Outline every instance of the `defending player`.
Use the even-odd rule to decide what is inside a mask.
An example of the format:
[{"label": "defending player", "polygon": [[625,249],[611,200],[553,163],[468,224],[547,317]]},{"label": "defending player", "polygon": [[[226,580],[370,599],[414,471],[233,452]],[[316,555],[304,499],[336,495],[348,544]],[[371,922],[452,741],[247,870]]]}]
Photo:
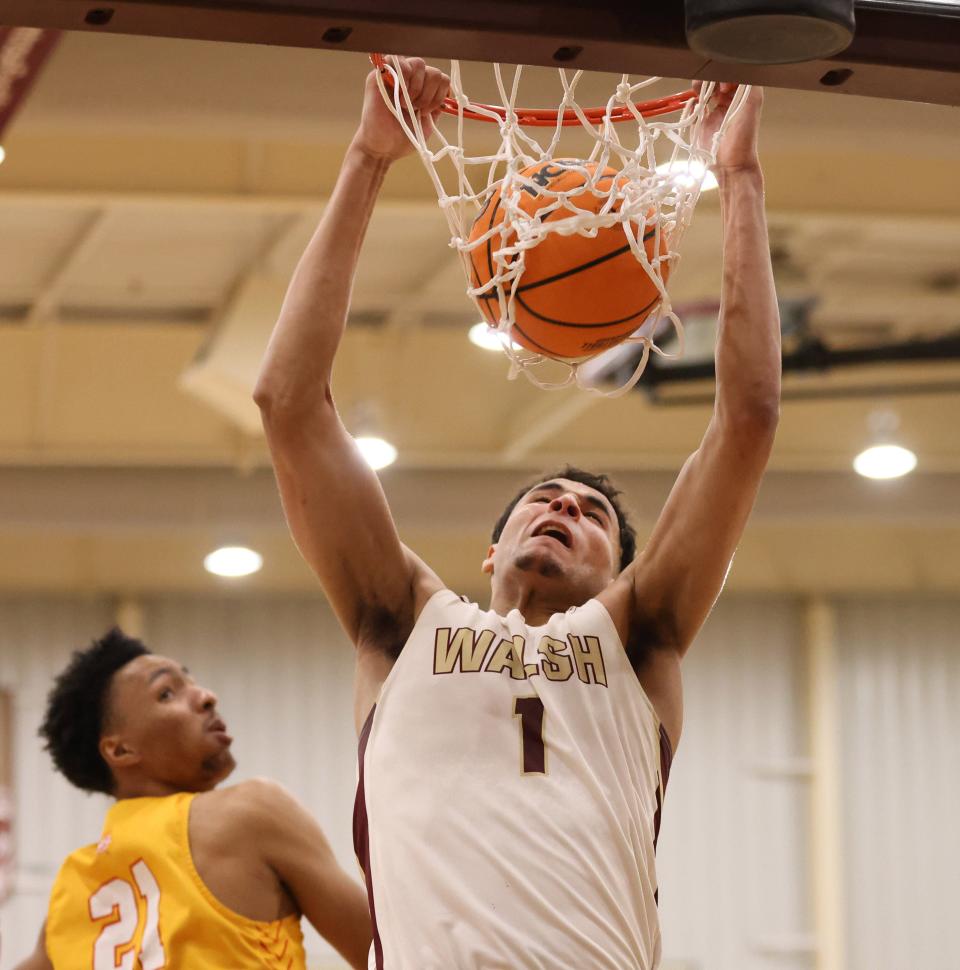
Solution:
[{"label": "defending player", "polygon": [[305,970],[301,914],[356,968],[365,967],[371,936],[368,906],[362,888],[339,867],[319,826],[298,802],[278,784],[256,779],[227,788],[215,789],[235,768],[230,736],[216,709],[217,696],[195,683],[186,669],[174,661],[151,653],[139,642],[114,629],[83,652],[76,652],[51,691],[41,732],[57,768],[79,789],[110,794],[118,800],[108,812],[100,841],[70,854],[57,876],[36,950],[17,970],[118,970],[177,968],[193,970]]},{"label": "defending player", "polygon": [[[771,270],[756,142],[763,93],[755,90],[729,128],[717,164],[724,223],[724,268],[714,413],[698,450],[687,460],[644,550],[633,558],[633,536],[607,479],[569,469],[525,489],[500,520],[482,566],[491,579],[490,609],[464,602],[400,541],[381,489],[337,415],[331,392],[331,369],[347,315],[352,276],[383,174],[411,147],[369,78],[361,122],[316,235],[297,268],[268,350],[256,391],[291,531],[357,650],[355,712],[362,739],[354,841],[364,867],[375,930],[369,966],[389,970],[489,970],[493,968],[652,970],[661,959],[654,849],[669,761],[680,737],[682,717],[680,662],[719,594],[770,454],[779,412],[780,358],[778,313]],[[402,64],[415,107],[429,126],[447,90],[447,78],[414,58]],[[705,126],[709,138],[730,105],[734,86],[724,85]]]}]

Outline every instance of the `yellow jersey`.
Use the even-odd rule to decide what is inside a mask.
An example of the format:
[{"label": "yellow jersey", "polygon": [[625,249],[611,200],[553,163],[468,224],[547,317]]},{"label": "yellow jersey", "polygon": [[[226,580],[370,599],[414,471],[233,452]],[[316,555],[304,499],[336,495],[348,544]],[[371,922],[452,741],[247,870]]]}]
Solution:
[{"label": "yellow jersey", "polygon": [[306,970],[299,916],[293,915],[271,922],[253,920],[233,912],[214,897],[195,869],[188,838],[189,811],[194,795],[185,793],[166,797],[120,800],[108,812],[100,842],[70,854],[61,868],[52,890],[46,927],[46,951],[56,970]]}]

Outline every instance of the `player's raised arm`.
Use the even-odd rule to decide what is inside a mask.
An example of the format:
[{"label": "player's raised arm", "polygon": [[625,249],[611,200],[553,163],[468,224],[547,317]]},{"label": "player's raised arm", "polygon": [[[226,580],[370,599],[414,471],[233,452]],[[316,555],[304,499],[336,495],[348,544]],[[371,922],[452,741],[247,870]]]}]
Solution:
[{"label": "player's raised arm", "polygon": [[[427,586],[440,584],[401,543],[377,478],[366,464],[337,414],[331,391],[331,369],[345,326],[353,280],[363,239],[381,183],[392,162],[413,150],[401,127],[385,105],[372,74],[367,80],[362,118],[321,221],[294,274],[264,360],[254,396],[260,408],[288,523],[300,550],[318,576],[344,628],[357,645],[384,636],[384,628],[402,645],[414,619],[416,604]],[[428,129],[448,90],[447,76],[416,58],[402,63],[413,104]]]},{"label": "player's raised arm", "polygon": [[[716,392],[714,413],[700,446],[684,465],[645,549],[622,577],[632,581],[632,621],[636,629],[651,631],[660,646],[674,647],[681,655],[686,651],[718,596],[749,515],[772,448],[779,412],[781,361],[779,315],[771,264],[765,214],[763,178],[757,155],[757,138],[763,91],[755,89],[725,133],[717,164],[723,222],[723,274],[721,307],[716,350]],[[731,101],[734,85],[722,85],[716,107],[707,121],[714,128]]]},{"label": "player's raised arm", "polygon": [[372,937],[372,926],[366,893],[358,881],[347,874],[339,864],[320,826],[301,803],[281,785],[268,779],[252,779],[228,789],[223,789],[206,798],[215,798],[216,823],[219,831],[254,847],[261,860],[321,936],[356,970],[365,970]]}]

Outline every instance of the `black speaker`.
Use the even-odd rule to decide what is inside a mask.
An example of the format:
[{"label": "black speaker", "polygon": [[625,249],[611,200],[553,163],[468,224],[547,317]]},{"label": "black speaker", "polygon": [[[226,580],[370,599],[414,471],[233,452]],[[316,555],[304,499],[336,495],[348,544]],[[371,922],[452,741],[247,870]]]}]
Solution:
[{"label": "black speaker", "polygon": [[852,41],[855,27],[854,0],[685,0],[687,41],[692,50],[716,60],[761,64],[792,63],[829,57],[845,49]]}]

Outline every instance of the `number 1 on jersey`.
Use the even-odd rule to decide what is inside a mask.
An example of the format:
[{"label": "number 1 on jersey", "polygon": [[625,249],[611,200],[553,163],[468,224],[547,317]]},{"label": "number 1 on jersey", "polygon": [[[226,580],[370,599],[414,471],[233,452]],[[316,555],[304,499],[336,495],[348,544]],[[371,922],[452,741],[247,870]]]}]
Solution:
[{"label": "number 1 on jersey", "polygon": [[545,761],[546,754],[543,736],[544,704],[538,696],[515,697],[513,716],[519,718],[520,723],[522,766],[522,774],[546,774]]}]

